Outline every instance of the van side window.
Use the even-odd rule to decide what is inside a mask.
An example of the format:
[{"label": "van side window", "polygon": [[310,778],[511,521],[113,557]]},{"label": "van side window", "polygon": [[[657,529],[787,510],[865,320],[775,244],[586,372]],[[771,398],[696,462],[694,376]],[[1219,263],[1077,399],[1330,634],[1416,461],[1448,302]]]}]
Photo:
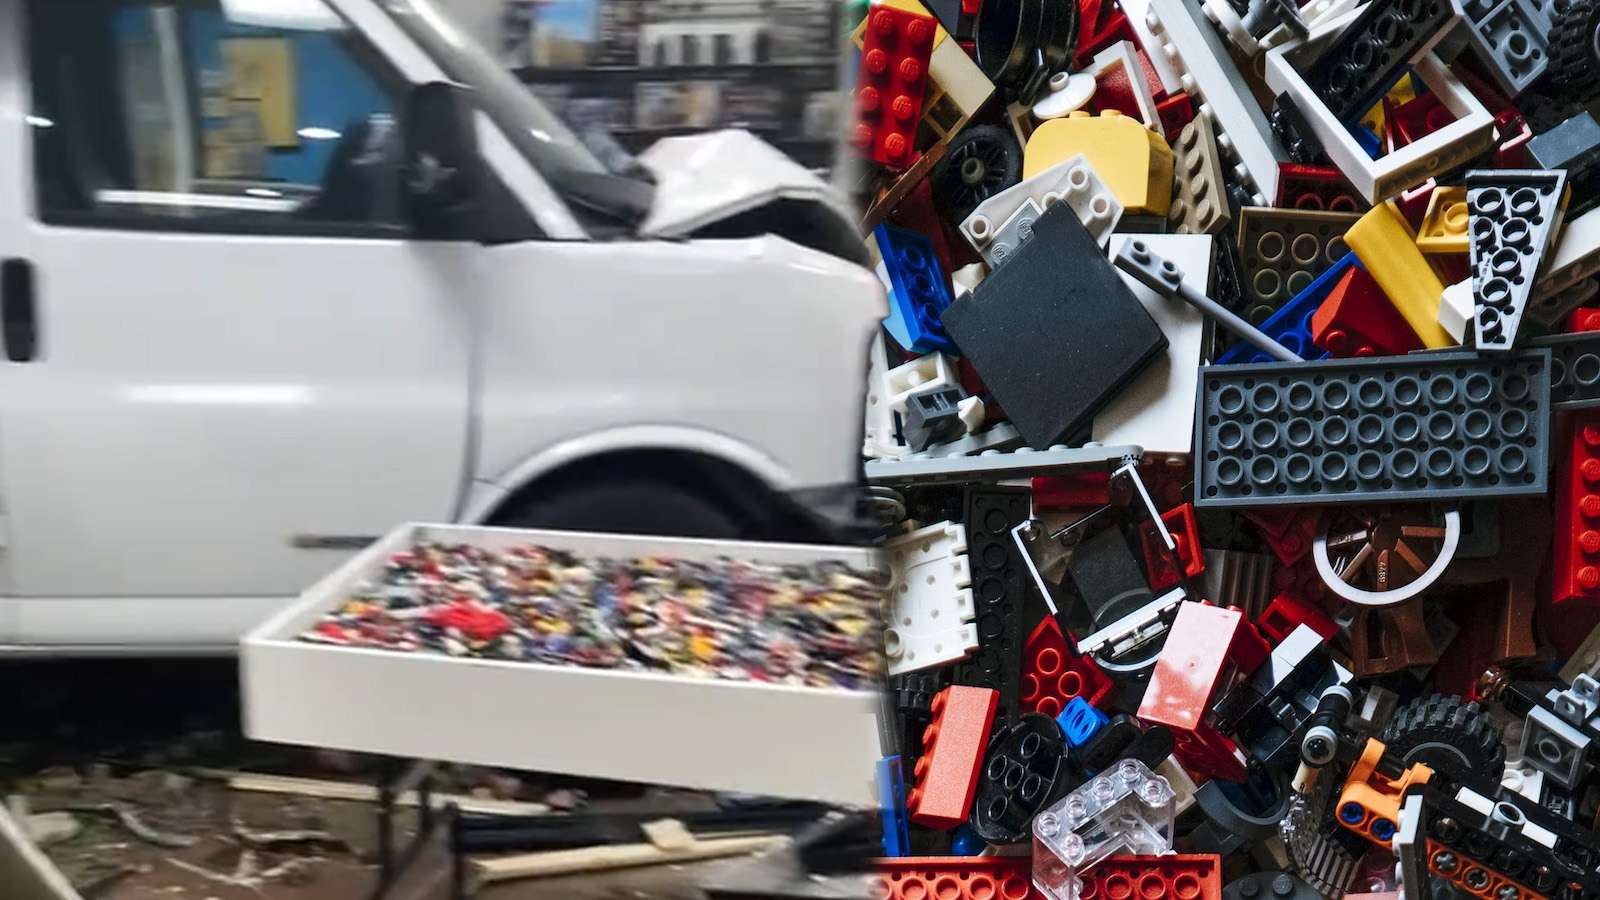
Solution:
[{"label": "van side window", "polygon": [[38,214],[46,222],[78,226],[237,233],[399,236],[407,234],[399,185],[402,141],[395,117],[406,86],[369,44],[319,0],[30,0],[28,8],[33,96],[32,110]]}]

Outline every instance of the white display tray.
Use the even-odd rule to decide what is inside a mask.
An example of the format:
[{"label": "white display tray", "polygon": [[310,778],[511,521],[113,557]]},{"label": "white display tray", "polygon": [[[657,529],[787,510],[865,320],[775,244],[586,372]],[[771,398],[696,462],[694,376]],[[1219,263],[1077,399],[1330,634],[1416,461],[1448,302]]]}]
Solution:
[{"label": "white display tray", "polygon": [[799,687],[532,663],[456,658],[430,652],[410,653],[302,642],[297,638],[382,570],[388,557],[424,540],[500,549],[531,543],[580,553],[619,558],[661,555],[700,561],[723,557],[774,564],[835,559],[863,569],[883,563],[875,551],[861,548],[623,536],[570,532],[408,524],[398,528],[303,593],[293,605],[246,635],[240,649],[244,728],[251,739],[415,758],[805,799],[862,807],[872,805],[871,778],[879,750],[875,692]]}]

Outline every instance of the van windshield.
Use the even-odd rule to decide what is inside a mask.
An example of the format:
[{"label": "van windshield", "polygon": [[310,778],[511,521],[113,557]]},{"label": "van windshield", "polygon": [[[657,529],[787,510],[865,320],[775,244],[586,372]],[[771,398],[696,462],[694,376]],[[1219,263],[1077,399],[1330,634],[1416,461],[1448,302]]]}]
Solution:
[{"label": "van windshield", "polygon": [[433,0],[382,0],[380,6],[451,78],[475,89],[479,107],[489,115],[558,192],[571,203],[627,221],[635,220],[648,208],[650,187],[631,174],[611,170],[513,74],[497,62],[447,10]]}]

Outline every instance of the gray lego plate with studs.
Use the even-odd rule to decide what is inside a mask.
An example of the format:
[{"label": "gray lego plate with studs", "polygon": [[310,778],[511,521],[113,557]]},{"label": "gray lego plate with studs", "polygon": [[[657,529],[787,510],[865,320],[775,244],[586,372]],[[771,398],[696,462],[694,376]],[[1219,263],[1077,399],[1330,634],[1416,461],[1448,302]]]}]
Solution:
[{"label": "gray lego plate with studs", "polygon": [[1401,357],[1204,367],[1200,376],[1196,433],[1195,503],[1199,508],[1462,499],[1475,497],[1541,495],[1547,491],[1551,360],[1549,350],[1538,350],[1490,359],[1462,352],[1422,353]]},{"label": "gray lego plate with studs", "polygon": [[1529,342],[1529,348],[1546,348],[1552,353],[1551,372],[1551,402],[1554,409],[1580,409],[1600,406],[1600,331],[1548,336]]}]

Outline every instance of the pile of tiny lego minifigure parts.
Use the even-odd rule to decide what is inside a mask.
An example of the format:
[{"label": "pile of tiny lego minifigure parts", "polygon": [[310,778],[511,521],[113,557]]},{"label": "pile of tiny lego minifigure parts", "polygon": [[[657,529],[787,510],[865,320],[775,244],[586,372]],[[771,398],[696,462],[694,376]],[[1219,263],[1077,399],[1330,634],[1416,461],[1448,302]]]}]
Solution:
[{"label": "pile of tiny lego minifigure parts", "polygon": [[1585,105],[1600,98],[1600,2],[1573,0],[885,0],[853,6],[848,26],[859,56],[853,118],[863,232],[888,296],[888,316],[871,349],[864,466],[894,575],[885,618],[888,722],[877,779],[884,830],[880,898],[1111,900],[1391,897],[1590,900],[1600,895],[1600,329],[1600,127]]},{"label": "pile of tiny lego minifigure parts", "polygon": [[818,687],[866,688],[881,675],[878,606],[883,590],[881,572],[854,570],[842,563],[778,565],[723,559],[708,563],[661,557],[611,559],[527,544],[499,551],[464,545],[420,544],[389,558],[381,574],[301,636],[311,642],[406,651],[433,651],[454,656],[645,671]]}]

